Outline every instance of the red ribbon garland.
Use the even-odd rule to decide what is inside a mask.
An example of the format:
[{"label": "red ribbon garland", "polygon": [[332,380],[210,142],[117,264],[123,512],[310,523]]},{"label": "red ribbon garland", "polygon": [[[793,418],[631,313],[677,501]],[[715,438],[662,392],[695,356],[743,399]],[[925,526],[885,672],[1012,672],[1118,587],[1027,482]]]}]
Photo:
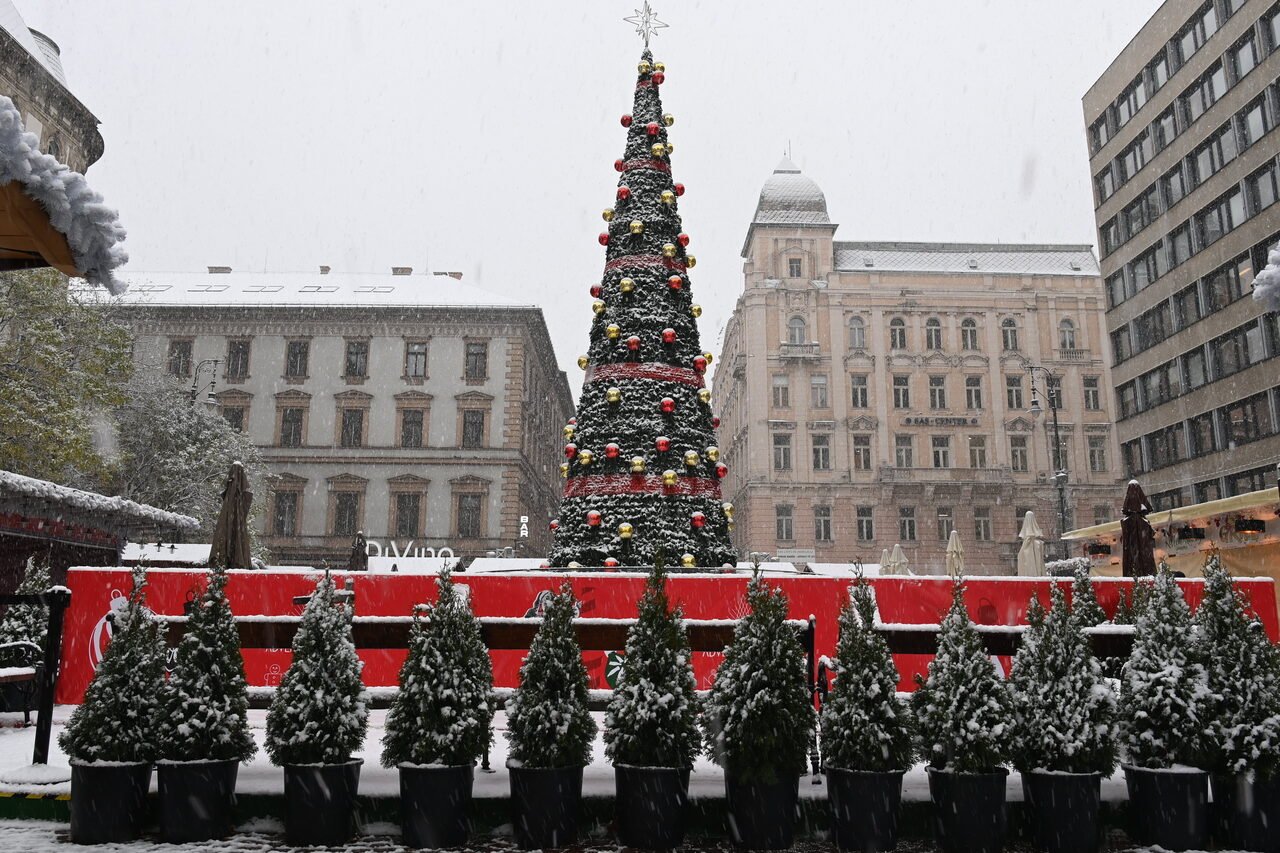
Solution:
[{"label": "red ribbon garland", "polygon": [[638,169],[650,169],[670,173],[670,165],[660,160],[649,158],[624,161],[622,172]]},{"label": "red ribbon garland", "polygon": [[601,497],[644,494],[655,495],[681,495],[702,498],[721,499],[720,483],[714,479],[691,477],[678,477],[676,486],[670,487],[665,486],[661,476],[636,474],[618,474],[614,475],[589,475],[570,478],[565,485],[563,498],[584,497]]},{"label": "red ribbon garland", "polygon": [[600,365],[592,368],[585,378],[585,382],[612,381],[620,379],[645,379],[668,382],[674,382],[700,388],[704,386],[704,377],[694,370],[661,363],[614,363]]},{"label": "red ribbon garland", "polygon": [[669,258],[661,256],[626,255],[607,262],[605,268],[605,272],[625,266],[652,267],[661,266],[669,270],[680,272],[686,272],[686,263],[678,258]]}]

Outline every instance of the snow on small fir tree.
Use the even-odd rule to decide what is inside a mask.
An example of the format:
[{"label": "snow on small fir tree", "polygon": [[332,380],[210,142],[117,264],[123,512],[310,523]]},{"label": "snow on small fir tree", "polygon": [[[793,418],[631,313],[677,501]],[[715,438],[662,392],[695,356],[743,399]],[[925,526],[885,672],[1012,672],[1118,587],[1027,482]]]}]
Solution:
[{"label": "snow on small fir tree", "polygon": [[352,608],[335,602],[335,585],[327,571],[319,581],[305,609],[292,645],[292,662],[275,693],[268,713],[265,746],[272,761],[277,765],[338,764],[347,762],[363,743],[367,727],[367,699],[360,677],[363,665],[357,655],[351,632]]},{"label": "snow on small fir tree", "polygon": [[415,612],[408,653],[400,673],[400,688],[387,715],[381,761],[386,768],[401,764],[428,765],[472,765],[493,741],[491,724],[495,708],[491,659],[481,636],[480,624],[472,612],[466,587],[456,587],[447,568],[437,579],[438,599]]},{"label": "snow on small fir tree", "polygon": [[573,626],[576,604],[570,585],[566,582],[558,593],[552,596],[544,612],[543,621],[530,646],[529,653],[520,669],[520,684],[507,705],[509,750],[510,759],[523,767],[550,768],[584,766],[590,763],[591,747],[598,729],[588,710],[588,676]]},{"label": "snow on small fir tree", "polygon": [[237,629],[224,591],[229,576],[224,568],[215,568],[210,571],[205,591],[195,599],[184,636],[178,647],[176,664],[166,684],[160,726],[160,754],[163,759],[177,761],[249,759],[258,751],[247,722],[248,703],[247,688]]},{"label": "snow on small fir tree", "polygon": [[828,766],[841,769],[884,772],[910,768],[913,759],[912,726],[908,704],[896,696],[899,675],[885,640],[874,629],[876,606],[870,584],[860,577],[842,608],[839,620],[839,637],[834,664],[835,681],[822,709],[821,724],[822,751]]},{"label": "snow on small fir tree", "polygon": [[951,607],[941,624],[936,655],[929,665],[927,679],[916,676],[917,689],[912,698],[923,757],[931,767],[955,772],[991,772],[1007,761],[1011,707],[1008,689],[999,676],[980,636],[970,621],[964,602],[964,585],[956,582]]},{"label": "snow on small fir tree", "polygon": [[1135,584],[1135,600],[1142,589],[1143,606],[1137,617],[1133,649],[1122,670],[1120,702],[1123,752],[1127,763],[1139,767],[1160,769],[1179,764],[1198,766],[1201,759],[1207,718],[1211,706],[1206,673],[1193,637],[1190,610],[1170,571],[1160,571],[1152,581]]},{"label": "snow on small fir tree", "polygon": [[167,653],[164,640],[164,625],[145,608],[146,569],[138,567],[133,570],[133,585],[126,607],[114,616],[111,641],[85,694],[82,704],[77,707],[59,738],[59,744],[68,757],[75,762],[150,762],[157,756],[158,728]]},{"label": "snow on small fir tree", "polygon": [[[43,649],[47,631],[48,609],[42,604],[16,604],[9,606],[0,622],[0,644],[26,642],[33,643]],[[15,590],[15,594],[32,595],[45,593],[52,585],[48,563],[33,556],[27,559],[23,578]],[[5,660],[0,657],[0,665]]]},{"label": "snow on small fir tree", "polygon": [[1247,613],[1247,605],[1215,552],[1204,565],[1204,595],[1193,620],[1207,675],[1211,705],[1207,717],[1206,767],[1217,772],[1231,774],[1251,772],[1270,778],[1280,772],[1280,651],[1270,641],[1257,617]]},{"label": "snow on small fir tree", "polygon": [[638,606],[638,621],[628,632],[626,648],[617,684],[607,709],[604,732],[606,755],[615,764],[651,767],[690,767],[701,746],[701,735],[698,723],[699,706],[692,666],[692,654],[681,610],[670,607],[662,555],[658,556]]},{"label": "snow on small fir tree", "polygon": [[1051,588],[1051,607],[1030,645],[1024,644],[1015,656],[1010,682],[1014,714],[1011,735],[1011,750],[1014,763],[1020,771],[1039,770],[1110,775],[1115,769],[1117,754],[1116,698],[1104,679],[1102,668],[1092,651],[1080,625],[1068,610],[1063,588],[1055,583]]},{"label": "snow on small fir tree", "polygon": [[794,627],[787,623],[788,603],[783,591],[769,587],[760,571],[755,571],[747,589],[748,613],[740,620],[717,673],[707,702],[704,720],[708,750],[714,762],[731,771],[741,781],[767,783],[805,772],[805,758],[815,730],[815,715],[809,689],[804,651]]},{"label": "snow on small fir tree", "polygon": [[1071,605],[1071,618],[1079,627],[1092,627],[1100,625],[1107,621],[1106,613],[1099,604],[1093,584],[1089,574],[1088,562],[1076,568],[1073,574]]}]

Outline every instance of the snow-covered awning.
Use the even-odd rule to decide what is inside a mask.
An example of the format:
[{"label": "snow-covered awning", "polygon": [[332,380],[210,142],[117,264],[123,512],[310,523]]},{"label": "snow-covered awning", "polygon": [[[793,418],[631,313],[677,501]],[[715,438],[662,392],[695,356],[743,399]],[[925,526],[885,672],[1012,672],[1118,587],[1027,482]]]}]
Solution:
[{"label": "snow-covered awning", "polygon": [[124,499],[72,488],[6,471],[0,469],[0,514],[16,508],[25,516],[37,516],[43,518],[74,517],[97,528],[129,536],[135,539],[160,533],[173,534],[193,533],[199,529],[199,522],[195,518]]},{"label": "snow-covered awning", "polygon": [[24,130],[20,113],[10,99],[0,95],[0,270],[51,266],[68,275],[83,278],[118,295],[127,287],[115,278],[114,271],[128,260],[122,245],[126,233],[115,210],[106,205],[101,195],[91,189],[83,176],[39,150],[37,137]]}]

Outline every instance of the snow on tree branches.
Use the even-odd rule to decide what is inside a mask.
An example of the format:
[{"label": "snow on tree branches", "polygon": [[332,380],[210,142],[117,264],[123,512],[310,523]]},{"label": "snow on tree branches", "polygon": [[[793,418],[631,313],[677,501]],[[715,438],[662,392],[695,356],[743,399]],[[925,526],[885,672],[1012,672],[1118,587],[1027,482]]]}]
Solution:
[{"label": "snow on tree branches", "polygon": [[[47,632],[48,608],[39,604],[16,604],[9,606],[0,622],[0,644],[25,642],[32,643],[43,649]],[[15,590],[16,594],[31,595],[46,593],[52,584],[48,563],[33,556],[27,559],[23,578]]]},{"label": "snow on tree branches", "polygon": [[1073,580],[1070,612],[1072,621],[1080,627],[1094,627],[1108,621],[1105,612],[1099,604],[1094,587],[1089,575],[1087,560],[1085,565],[1077,566],[1073,574]]}]

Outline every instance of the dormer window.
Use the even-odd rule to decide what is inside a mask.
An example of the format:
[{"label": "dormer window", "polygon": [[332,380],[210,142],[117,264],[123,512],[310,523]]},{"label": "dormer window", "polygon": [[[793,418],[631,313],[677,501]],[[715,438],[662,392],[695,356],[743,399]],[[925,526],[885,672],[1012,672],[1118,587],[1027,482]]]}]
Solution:
[{"label": "dormer window", "polygon": [[790,278],[801,278],[803,275],[803,261],[799,258],[790,258],[788,261],[788,274]]}]

